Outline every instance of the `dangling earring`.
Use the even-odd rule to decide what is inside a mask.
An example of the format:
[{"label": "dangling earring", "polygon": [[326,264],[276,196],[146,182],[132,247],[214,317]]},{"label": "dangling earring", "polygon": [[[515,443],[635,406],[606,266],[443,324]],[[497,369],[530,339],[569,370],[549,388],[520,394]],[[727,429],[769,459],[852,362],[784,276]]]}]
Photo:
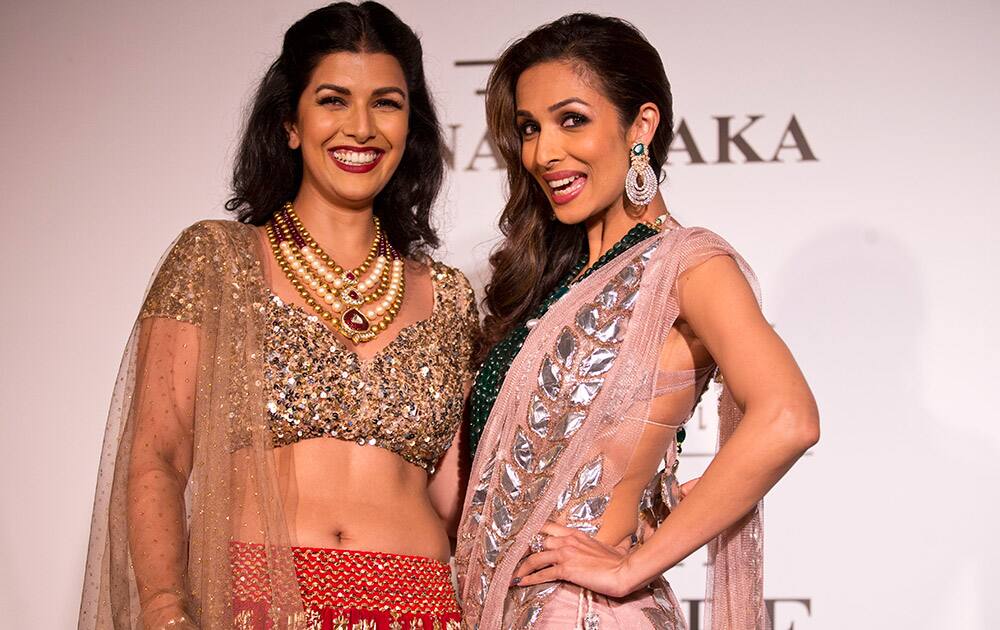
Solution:
[{"label": "dangling earring", "polygon": [[658,183],[655,172],[649,163],[649,157],[645,145],[637,141],[632,147],[630,153],[630,167],[627,171],[625,185],[626,194],[630,202],[636,206],[647,206],[654,198],[658,189]]}]

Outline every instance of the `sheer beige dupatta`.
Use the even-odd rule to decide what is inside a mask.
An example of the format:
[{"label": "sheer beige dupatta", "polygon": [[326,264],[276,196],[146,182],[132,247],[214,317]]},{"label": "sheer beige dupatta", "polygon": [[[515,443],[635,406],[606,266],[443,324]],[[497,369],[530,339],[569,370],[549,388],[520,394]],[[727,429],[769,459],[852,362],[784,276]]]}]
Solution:
[{"label": "sheer beige dupatta", "polygon": [[268,546],[265,584],[270,584],[270,613],[274,629],[300,627],[304,619],[264,416],[262,355],[265,291],[259,242],[251,226],[225,221],[204,221],[185,230],[161,262],[125,350],[111,406],[101,458],[79,622],[79,629],[150,629],[164,626],[179,605],[200,629],[233,628],[229,543],[239,527],[239,537]]},{"label": "sheer beige dupatta", "polygon": [[[679,313],[676,281],[680,274],[712,257],[725,254],[735,260],[756,292],[756,280],[748,265],[722,238],[703,228],[676,229],[638,244],[574,287],[537,322],[511,366],[488,421],[473,464],[456,557],[465,624],[482,630],[502,628],[532,628],[541,617],[552,587],[509,588],[510,579],[532,536],[550,519],[586,531],[595,531],[616,484],[620,481],[640,437],[654,391],[660,350]],[[707,625],[712,630],[759,630],[767,627],[762,588],[762,544],[759,509],[755,509],[742,521],[708,545],[710,566]],[[684,625],[674,602],[635,601],[637,618],[649,619],[650,626],[675,628]],[[728,439],[742,415],[726,388],[720,413],[720,445]],[[692,409],[683,409],[680,418],[689,417]]]}]

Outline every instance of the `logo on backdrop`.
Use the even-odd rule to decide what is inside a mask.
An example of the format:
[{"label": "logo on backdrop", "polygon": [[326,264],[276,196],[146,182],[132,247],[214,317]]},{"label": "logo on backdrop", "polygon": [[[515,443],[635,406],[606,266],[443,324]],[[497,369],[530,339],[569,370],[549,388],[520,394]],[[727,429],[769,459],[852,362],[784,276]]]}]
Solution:
[{"label": "logo on backdrop", "polygon": [[[781,127],[769,140],[757,140],[752,145],[746,134],[767,116],[763,114],[729,115],[712,116],[711,132],[702,132],[697,137],[686,120],[682,118],[678,121],[671,144],[667,152],[667,163],[697,165],[713,164],[805,162],[818,160],[797,117],[793,113],[780,115]],[[460,124],[449,124],[446,136],[446,161],[452,170],[474,171],[503,169],[505,165],[484,125],[476,130],[464,130]],[[495,60],[457,60],[454,67],[493,67]],[[471,152],[460,152],[460,146],[468,146],[470,132],[475,146]],[[478,89],[475,94],[482,96],[486,90]]]},{"label": "logo on backdrop", "polygon": [[[795,630],[797,621],[801,621],[802,617],[811,617],[811,598],[769,598],[764,600],[768,617],[774,630]],[[680,601],[684,608],[689,625],[689,630],[702,630],[704,599],[684,599]]]}]

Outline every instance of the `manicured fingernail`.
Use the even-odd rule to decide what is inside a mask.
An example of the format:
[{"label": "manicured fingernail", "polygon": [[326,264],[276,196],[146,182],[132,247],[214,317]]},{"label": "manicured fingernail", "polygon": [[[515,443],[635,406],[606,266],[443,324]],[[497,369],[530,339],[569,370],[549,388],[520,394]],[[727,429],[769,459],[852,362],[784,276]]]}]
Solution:
[{"label": "manicured fingernail", "polygon": [[513,577],[511,581],[511,585],[514,586],[518,586],[522,579],[521,577]]}]

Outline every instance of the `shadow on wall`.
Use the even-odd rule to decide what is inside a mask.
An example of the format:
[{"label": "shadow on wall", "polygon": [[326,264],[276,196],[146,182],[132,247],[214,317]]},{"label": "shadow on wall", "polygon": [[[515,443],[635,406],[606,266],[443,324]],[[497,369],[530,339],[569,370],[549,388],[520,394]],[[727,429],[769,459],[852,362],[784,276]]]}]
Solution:
[{"label": "shadow on wall", "polygon": [[[802,510],[811,542],[803,546],[815,559],[810,580],[816,587],[813,617],[825,627],[998,628],[998,601],[987,592],[987,584],[998,584],[997,501],[997,450],[977,427],[987,420],[988,409],[979,417],[932,417],[925,404],[924,378],[945,378],[955,381],[954,397],[969,395],[961,387],[963,370],[989,368],[984,365],[941,366],[923,353],[925,328],[924,305],[928,299],[921,281],[921,265],[912,252],[892,235],[863,225],[848,225],[818,234],[788,259],[765,294],[767,311],[800,362],[819,403],[824,433],[813,461],[815,504]],[[961,335],[962,314],[956,313],[954,335]],[[822,602],[822,592],[834,599]]]}]

